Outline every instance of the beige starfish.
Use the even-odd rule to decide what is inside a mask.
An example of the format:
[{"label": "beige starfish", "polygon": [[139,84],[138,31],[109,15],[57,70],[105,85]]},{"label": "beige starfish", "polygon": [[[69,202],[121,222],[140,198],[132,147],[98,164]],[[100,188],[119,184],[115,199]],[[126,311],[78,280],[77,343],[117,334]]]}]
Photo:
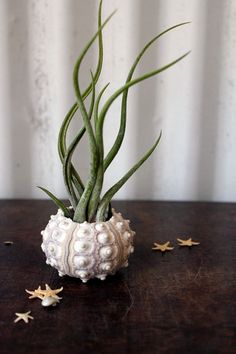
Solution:
[{"label": "beige starfish", "polygon": [[170,247],[170,245],[169,247],[170,241],[169,241],[164,244],[162,244],[154,243],[155,248],[154,246],[152,249],[155,250],[163,252],[170,251],[174,249],[174,247]]},{"label": "beige starfish", "polygon": [[30,299],[35,298],[39,298],[42,300],[46,297],[51,297],[58,300],[63,299],[57,295],[57,294],[63,290],[63,287],[62,287],[58,289],[51,289],[49,285],[47,284],[45,284],[46,289],[44,291],[39,285],[38,289],[34,290],[35,291],[30,291],[26,289],[26,292],[30,294],[31,294]]},{"label": "beige starfish", "polygon": [[44,296],[39,294],[39,293],[41,290],[41,286],[39,286],[38,289],[34,290],[35,291],[30,291],[26,289],[25,290],[27,293],[31,295],[29,298],[30,299],[34,298],[38,298],[42,300],[44,297]]},{"label": "beige starfish", "polygon": [[191,247],[195,245],[199,245],[201,243],[192,241],[192,238],[190,238],[186,240],[181,239],[177,238],[177,241],[180,243],[177,245],[182,246],[186,246]]},{"label": "beige starfish", "polygon": [[29,311],[25,313],[16,313],[14,314],[18,317],[14,320],[14,323],[16,323],[21,320],[22,320],[26,323],[28,323],[30,318],[31,319],[33,320],[34,318],[28,314],[32,313],[30,312],[32,311]]}]

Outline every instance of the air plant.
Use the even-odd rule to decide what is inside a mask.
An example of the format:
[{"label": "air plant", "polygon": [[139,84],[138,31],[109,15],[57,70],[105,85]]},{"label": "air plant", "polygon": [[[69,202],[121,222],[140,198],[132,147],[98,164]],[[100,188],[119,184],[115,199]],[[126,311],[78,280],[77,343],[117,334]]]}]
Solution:
[{"label": "air plant", "polygon": [[[81,223],[85,221],[92,222],[93,220],[100,221],[105,221],[110,217],[111,201],[115,194],[149,157],[157,147],[161,138],[161,132],[153,145],[146,153],[124,176],[107,191],[102,196],[102,191],[104,176],[107,169],[117,154],[122,144],[124,137],[126,128],[127,108],[128,93],[130,88],[140,82],[159,74],[177,63],[189,54],[188,52],[160,68],[149,72],[137,78],[133,78],[134,73],[137,66],[146,51],[162,36],[178,27],[183,26],[189,22],[186,22],[178,24],[169,28],[157,35],[149,41],[139,53],[131,67],[124,85],[114,92],[105,102],[100,109],[100,101],[109,83],[97,94],[96,87],[102,70],[103,60],[103,30],[106,25],[114,14],[115,10],[102,24],[102,0],[100,0],[98,15],[98,30],[87,44],[80,55],[75,64],[73,74],[73,81],[76,100],[70,109],[65,118],[60,129],[58,140],[58,151],[63,167],[63,176],[71,207],[67,208],[61,200],[44,188],[40,187],[54,202],[63,212],[65,216],[76,222]],[[108,112],[111,106],[120,95],[122,96],[120,115],[120,121],[119,130],[111,148],[105,157],[104,150],[104,145],[103,126]],[[88,135],[90,152],[90,169],[88,179],[84,185],[78,172],[72,162],[72,158],[76,148],[85,133]],[[97,66],[94,74],[91,70],[91,80],[84,92],[81,92],[79,77],[81,64],[90,48],[97,39],[99,51]],[[67,147],[67,137],[68,129],[77,111],[79,111],[83,121],[83,126]],[[89,108],[86,108],[85,101],[90,96]]]}]

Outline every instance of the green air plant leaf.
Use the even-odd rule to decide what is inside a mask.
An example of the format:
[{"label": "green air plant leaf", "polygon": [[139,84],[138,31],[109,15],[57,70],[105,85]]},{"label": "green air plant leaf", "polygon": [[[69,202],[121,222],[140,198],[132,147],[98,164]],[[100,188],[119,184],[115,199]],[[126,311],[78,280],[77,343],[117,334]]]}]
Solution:
[{"label": "green air plant leaf", "polygon": [[96,127],[98,119],[99,107],[100,102],[103,95],[105,91],[110,84],[111,83],[107,83],[103,89],[102,89],[97,98],[95,103],[94,114],[94,122],[95,130],[96,132]]},{"label": "green air plant leaf", "polygon": [[73,78],[74,84],[74,88],[77,99],[85,128],[88,135],[90,148],[90,175],[86,184],[84,191],[76,208],[74,216],[74,221],[78,222],[82,222],[86,220],[86,212],[89,199],[96,181],[96,176],[99,160],[98,150],[95,137],[91,123],[89,119],[87,111],[85,106],[83,100],[80,89],[79,82],[79,70],[83,59],[100,32],[114,14],[116,12],[113,12],[102,25],[84,49],[77,61],[74,68]]},{"label": "green air plant leaf", "polygon": [[[105,161],[103,157],[104,152],[103,149],[103,141],[102,132],[103,122],[97,123],[100,120],[96,117],[96,123],[95,127],[97,144],[99,149],[99,155],[100,159],[96,182],[92,194],[89,204],[89,208],[88,213],[89,221],[93,219],[95,213],[98,205],[103,184],[104,174],[106,170],[114,158],[117,154],[123,141],[126,127],[126,116],[127,104],[128,92],[130,85],[127,88],[123,90],[121,109],[121,113],[120,126],[116,139],[111,149],[105,159]],[[139,62],[146,51],[155,41],[166,33],[178,27],[188,24],[190,22],[184,22],[171,27],[154,37],[151,41],[146,44],[137,57],[134,62],[129,72],[126,82],[127,85],[131,80],[135,70]],[[106,116],[107,110],[104,115],[104,117]],[[166,69],[164,68],[160,72]],[[100,118],[101,119],[105,118]]]},{"label": "green air plant leaf", "polygon": [[[88,210],[88,220],[91,221],[95,215],[97,206],[100,199],[101,189],[100,190],[100,185],[102,185],[103,181],[104,170],[103,165],[104,165],[103,160],[103,145],[101,145],[97,144],[100,151],[99,156],[99,166],[97,172],[96,182],[94,187],[89,201]],[[99,113],[98,115],[99,108],[99,104],[103,94],[108,86],[110,84],[108,83],[101,91],[99,94],[95,103],[94,117],[94,121],[95,131],[96,133],[98,119]]]},{"label": "green air plant leaf", "polygon": [[[65,156],[67,148],[66,147],[66,137],[69,126],[71,121],[75,114],[78,109],[78,103],[74,103],[64,120],[59,133],[58,142],[58,150],[60,158],[62,162]],[[99,51],[99,56],[96,71],[94,76],[95,86],[101,74],[103,60],[103,42],[102,31],[99,31],[98,37]],[[79,175],[72,164],[71,165],[72,179],[80,198],[84,190],[84,186],[82,181]],[[101,0],[99,5],[98,18],[98,28],[102,27],[101,26],[102,6],[103,1]],[[93,84],[92,81],[82,95],[84,101],[91,92]],[[84,135],[85,128],[83,133]],[[68,194],[71,195],[71,192]]]},{"label": "green air plant leaf", "polygon": [[52,200],[56,205],[59,209],[61,209],[66,217],[71,218],[72,215],[71,214],[70,210],[55,196],[49,191],[46,189],[42,187],[38,186],[38,188],[45,192]]},{"label": "green air plant leaf", "polygon": [[[74,209],[75,211],[77,204],[76,197],[77,196],[73,195],[72,176],[73,171],[72,170],[72,166],[71,161],[73,153],[76,147],[80,141],[85,132],[85,128],[83,126],[79,132],[72,142],[67,150],[65,157],[63,160],[63,169],[64,181],[69,194],[70,195],[71,193],[72,198],[72,202],[71,202]],[[95,100],[95,80],[91,72],[93,86],[92,89],[92,96],[90,106],[89,114],[88,115],[90,121],[92,116]]]},{"label": "green air plant leaf", "polygon": [[[123,92],[122,96],[121,111],[120,125],[118,133],[115,141],[113,145],[107,155],[104,161],[104,169],[106,170],[114,158],[117,154],[120,148],[124,138],[126,127],[127,102],[128,96],[128,92],[129,88],[128,88]],[[135,60],[131,68],[127,77],[126,82],[127,83],[131,80],[135,70],[139,62],[145,53],[146,51],[154,42],[165,34],[179,27],[191,23],[189,22],[185,22],[178,24],[167,29],[156,36],[149,42],[147,43],[138,55]]]},{"label": "green air plant leaf", "polygon": [[[69,111],[65,118],[63,122],[59,133],[58,142],[58,150],[59,156],[62,162],[62,164],[67,153],[66,138],[69,126],[73,118],[79,107],[77,102],[75,102]],[[64,184],[69,185],[68,192],[69,198],[75,210],[79,197],[83,194],[84,190],[84,186],[82,181],[78,173],[71,163],[70,170],[71,174],[71,178],[70,182]],[[99,55],[97,66],[94,77],[94,84],[92,81],[85,90],[82,95],[83,101],[87,98],[96,84],[100,76],[102,68],[103,60],[103,42],[102,31],[99,31],[98,35],[98,39]],[[102,6],[103,0],[101,0],[99,5],[98,18],[98,28],[102,27],[101,26]],[[82,128],[79,134],[81,139],[85,132],[85,128]],[[78,199],[73,187],[73,183],[78,194]]]},{"label": "green air plant leaf", "polygon": [[[70,166],[71,172],[71,178],[73,179],[68,182],[68,184],[64,177],[66,187],[68,192],[69,200],[74,208],[77,204],[78,200],[73,186],[72,181],[76,187],[77,192],[79,196],[82,194],[84,186],[82,181],[79,175],[75,169],[73,165]],[[65,157],[67,153],[67,150],[65,142],[66,138],[66,134],[70,123],[73,117],[77,110],[77,105],[73,105],[67,115],[63,123],[59,134],[58,145],[59,154],[62,162],[63,162]]]},{"label": "green air plant leaf", "polygon": [[[181,60],[189,54],[189,52],[188,52],[176,59],[170,63],[164,66],[159,69],[152,71],[136,79],[132,80],[128,82],[114,93],[107,101],[104,105],[98,118],[98,120],[96,128],[96,138],[97,144],[99,148],[100,160],[103,159],[103,127],[105,118],[107,113],[109,109],[112,104],[116,99],[120,95],[127,89],[132,86],[142,81],[160,73],[172,66]],[[99,184],[97,188],[100,192],[101,194],[102,186],[103,182],[104,172],[101,172],[101,174],[97,180]],[[95,202],[98,203],[98,200]],[[102,166],[101,169],[102,171]]]},{"label": "green air plant leaf", "polygon": [[105,214],[109,204],[111,200],[114,195],[126,182],[137,170],[148,158],[153,152],[159,143],[161,138],[162,132],[161,132],[157,140],[150,150],[126,173],[115,185],[106,192],[101,201],[98,208],[96,219],[98,221],[104,221]]}]

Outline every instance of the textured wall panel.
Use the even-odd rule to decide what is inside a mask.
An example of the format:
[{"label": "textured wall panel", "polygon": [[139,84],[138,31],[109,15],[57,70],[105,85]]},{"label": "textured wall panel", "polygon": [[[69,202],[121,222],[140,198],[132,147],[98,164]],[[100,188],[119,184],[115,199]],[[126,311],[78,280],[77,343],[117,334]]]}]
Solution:
[{"label": "textured wall panel", "polygon": [[[166,35],[146,54],[136,72],[136,76],[165,64],[190,49],[193,53],[182,62],[159,76],[131,89],[129,97],[127,134],[121,151],[110,167],[105,182],[105,190],[109,187],[131,167],[149,147],[162,129],[163,137],[158,150],[136,175],[123,188],[116,197],[130,199],[203,200],[236,201],[236,121],[236,98],[235,94],[236,74],[236,1],[225,0],[104,0],[103,19],[115,8],[119,10],[104,31],[105,48],[104,69],[100,87],[110,81],[109,94],[123,84],[135,56],[147,40],[163,29],[177,23],[191,20],[191,24]],[[0,162],[1,166],[0,183],[0,197],[45,197],[36,185],[43,185],[62,198],[66,196],[61,173],[61,166],[57,153],[57,136],[62,119],[74,101],[72,82],[73,65],[80,51],[96,29],[97,0],[0,0]],[[106,149],[110,147],[118,128],[120,103],[118,99],[111,108],[105,125]],[[89,166],[87,141],[85,138],[78,150],[78,157],[74,163],[81,169],[81,175],[86,178]],[[84,88],[89,80],[89,68],[95,68],[97,49],[96,44],[91,51],[81,73],[81,83]],[[71,138],[80,124],[78,117],[70,132]]]}]

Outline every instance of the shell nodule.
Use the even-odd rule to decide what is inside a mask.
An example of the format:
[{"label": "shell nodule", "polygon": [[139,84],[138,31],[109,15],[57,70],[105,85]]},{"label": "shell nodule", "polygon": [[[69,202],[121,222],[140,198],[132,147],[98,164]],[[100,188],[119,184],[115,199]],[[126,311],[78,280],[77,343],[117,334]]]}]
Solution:
[{"label": "shell nodule", "polygon": [[128,221],[124,219],[120,213],[116,213],[113,208],[113,215],[110,220],[103,222],[96,222],[92,223],[84,222],[80,224],[72,221],[71,219],[66,218],[60,209],[57,214],[52,216],[46,228],[41,232],[43,241],[41,247],[46,256],[46,263],[56,268],[58,271],[59,276],[69,275],[70,276],[80,278],[83,282],[87,282],[90,278],[96,278],[104,280],[108,274],[114,274],[118,269],[128,266],[128,258],[133,251],[133,237],[135,233],[130,229]]}]

